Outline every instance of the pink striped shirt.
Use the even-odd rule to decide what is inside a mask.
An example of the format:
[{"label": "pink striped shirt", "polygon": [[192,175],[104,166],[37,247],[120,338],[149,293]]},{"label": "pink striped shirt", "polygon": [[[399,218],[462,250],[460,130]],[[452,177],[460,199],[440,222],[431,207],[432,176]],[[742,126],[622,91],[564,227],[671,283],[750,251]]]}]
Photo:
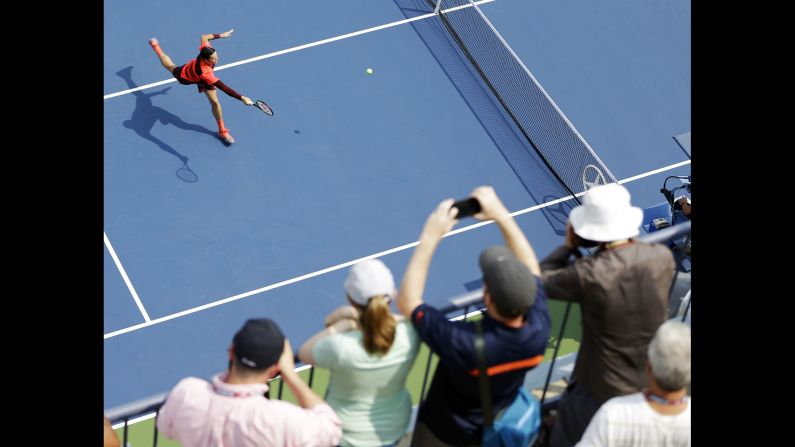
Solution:
[{"label": "pink striped shirt", "polygon": [[267,399],[263,395],[268,389],[268,384],[225,384],[226,373],[219,373],[212,378],[212,383],[193,377],[182,379],[168,396],[157,417],[157,429],[167,437],[177,440],[184,447],[246,447],[279,446],[334,446],[339,443],[342,435],[341,422],[331,407],[325,403],[306,409],[287,402]]}]

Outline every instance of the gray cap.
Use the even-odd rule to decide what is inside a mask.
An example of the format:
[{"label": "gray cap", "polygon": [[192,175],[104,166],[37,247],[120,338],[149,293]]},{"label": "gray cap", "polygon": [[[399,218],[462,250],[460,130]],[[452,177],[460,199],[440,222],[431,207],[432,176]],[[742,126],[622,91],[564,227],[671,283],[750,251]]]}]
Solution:
[{"label": "gray cap", "polygon": [[479,262],[485,284],[496,306],[504,313],[531,307],[534,303],[537,288],[536,279],[525,264],[518,260],[509,249],[504,246],[491,246],[481,253]]}]

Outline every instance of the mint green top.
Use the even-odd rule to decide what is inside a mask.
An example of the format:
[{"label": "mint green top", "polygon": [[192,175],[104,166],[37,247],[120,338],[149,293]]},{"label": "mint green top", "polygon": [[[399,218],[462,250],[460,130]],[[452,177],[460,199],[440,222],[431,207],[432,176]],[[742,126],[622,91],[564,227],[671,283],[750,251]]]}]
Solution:
[{"label": "mint green top", "polygon": [[406,379],[417,355],[420,341],[417,333],[408,319],[397,323],[394,341],[387,354],[381,357],[368,354],[364,348],[362,330],[357,330],[327,336],[316,343],[312,351],[316,366],[330,369],[330,381],[325,401],[336,411],[342,422],[343,436],[340,446],[380,446],[397,441],[407,431],[411,410],[411,398],[405,387]]}]

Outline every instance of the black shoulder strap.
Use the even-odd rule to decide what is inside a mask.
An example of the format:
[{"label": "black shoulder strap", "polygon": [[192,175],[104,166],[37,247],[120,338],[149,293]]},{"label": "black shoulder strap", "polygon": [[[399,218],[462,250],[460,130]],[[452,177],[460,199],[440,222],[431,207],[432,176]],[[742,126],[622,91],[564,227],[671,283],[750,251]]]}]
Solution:
[{"label": "black shoulder strap", "polygon": [[493,423],[493,418],[489,383],[486,366],[485,353],[485,343],[483,335],[482,324],[482,320],[475,320],[476,329],[475,346],[478,361],[480,394],[484,417],[484,427],[491,427]]}]

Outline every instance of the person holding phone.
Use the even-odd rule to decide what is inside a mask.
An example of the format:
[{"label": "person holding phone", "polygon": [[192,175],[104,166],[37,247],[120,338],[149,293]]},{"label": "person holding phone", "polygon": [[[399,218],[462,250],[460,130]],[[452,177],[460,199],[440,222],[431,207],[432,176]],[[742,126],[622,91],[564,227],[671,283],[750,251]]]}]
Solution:
[{"label": "person holding phone", "polygon": [[453,446],[479,446],[483,435],[484,420],[477,375],[478,365],[475,347],[475,326],[464,321],[451,321],[437,309],[423,302],[425,284],[431,259],[443,236],[453,228],[460,214],[473,212],[477,220],[494,220],[502,232],[506,245],[490,246],[480,254],[479,263],[483,276],[483,300],[486,308],[482,324],[493,411],[498,413],[514,401],[523,383],[526,372],[541,363],[549,337],[550,321],[544,289],[538,277],[540,270],[535,253],[513,218],[499,199],[491,186],[475,188],[470,197],[478,203],[454,204],[453,198],[442,201],[427,219],[420,236],[420,243],[415,249],[404,274],[397,300],[397,308],[412,322],[420,337],[440,359],[424,404],[420,408],[414,432],[413,445]]}]

